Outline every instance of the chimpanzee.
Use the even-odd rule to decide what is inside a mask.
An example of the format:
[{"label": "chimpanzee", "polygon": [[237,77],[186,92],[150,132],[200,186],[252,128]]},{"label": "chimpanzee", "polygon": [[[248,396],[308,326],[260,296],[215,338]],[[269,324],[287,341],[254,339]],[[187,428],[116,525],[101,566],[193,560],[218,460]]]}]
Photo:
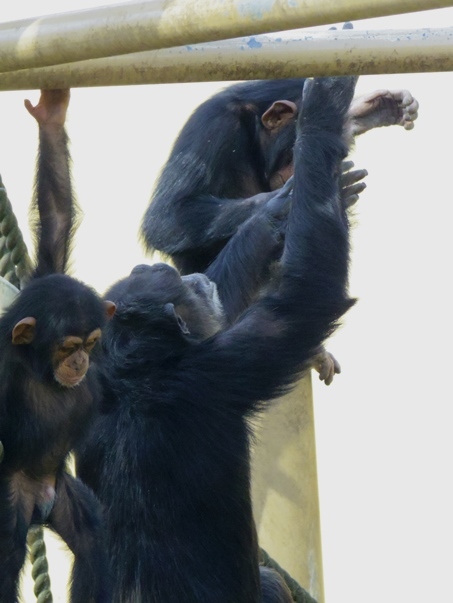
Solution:
[{"label": "chimpanzee", "polygon": [[91,422],[100,397],[100,390],[94,364],[90,366],[90,355],[99,340],[106,320],[114,314],[114,304],[102,300],[92,289],[65,274],[75,216],[69,173],[69,153],[64,125],[69,98],[68,90],[42,91],[39,103],[35,106],[25,100],[27,110],[38,122],[40,140],[35,195],[39,218],[36,228],[37,242],[37,264],[32,278],[0,320],[0,439],[4,447],[4,457],[0,465],[0,602],[7,603],[17,602],[18,577],[25,558],[27,530],[31,525],[45,524],[60,535],[75,555],[71,601],[75,603],[102,603],[110,600],[100,505],[88,487],[65,471],[65,458]]},{"label": "chimpanzee", "polygon": [[[353,303],[347,293],[349,250],[348,221],[345,208],[339,197],[341,163],[352,140],[348,110],[353,96],[356,78],[321,78],[305,83],[303,108],[298,114],[294,161],[293,194],[281,258],[267,291],[252,303],[233,324],[227,326],[215,285],[204,274],[180,275],[176,269],[164,263],[136,266],[129,276],[115,284],[106,295],[116,303],[116,314],[104,329],[102,367],[104,398],[101,413],[77,451],[77,472],[104,504],[114,603],[129,601],[144,603],[287,603],[292,599],[277,575],[258,566],[258,549],[250,495],[250,417],[265,408],[273,399],[290,389],[299,376],[302,365],[334,330],[341,317]],[[270,200],[278,217],[278,206],[287,211],[285,195]]]},{"label": "chimpanzee", "polygon": [[[170,256],[181,273],[204,272],[217,284],[228,317],[234,313],[229,300],[232,291],[246,280],[239,265],[219,276],[219,264],[213,261],[231,238],[231,253],[237,256],[253,253],[254,240],[238,235],[239,226],[260,211],[292,174],[292,156],[295,137],[295,126],[305,79],[296,78],[287,80],[253,81],[231,86],[216,94],[196,109],[183,128],[164,167],[142,225],[143,239],[148,248],[160,250]],[[355,136],[375,127],[399,124],[410,130],[417,116],[418,102],[405,90],[379,90],[354,100],[350,108],[352,132]],[[365,186],[360,180],[366,176],[366,170],[351,170],[352,162],[347,162],[342,180],[343,197],[347,205],[354,203]],[[335,372],[341,371],[338,362],[321,348],[310,362],[327,384],[331,383]]]},{"label": "chimpanzee", "polygon": [[[265,204],[275,190],[282,186],[291,174],[296,122],[305,78],[295,78],[284,80],[266,80],[245,82],[230,86],[216,94],[199,106],[186,123],[179,135],[159,179],[142,224],[142,234],[146,245],[169,255],[181,273],[204,272],[228,240],[235,235],[239,226]],[[417,116],[418,103],[407,90],[379,90],[354,100],[350,108],[352,132],[355,136],[375,127],[399,124],[410,130]],[[346,187],[348,198],[364,188],[360,186]],[[360,171],[352,180],[357,180],[364,176],[364,171]],[[349,176],[345,183],[352,183]]]}]

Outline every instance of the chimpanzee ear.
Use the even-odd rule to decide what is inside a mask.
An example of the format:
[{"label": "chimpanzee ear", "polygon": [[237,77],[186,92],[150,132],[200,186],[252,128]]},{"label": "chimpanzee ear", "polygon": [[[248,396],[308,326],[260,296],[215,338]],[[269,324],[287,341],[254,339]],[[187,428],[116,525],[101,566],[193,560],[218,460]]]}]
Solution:
[{"label": "chimpanzee ear", "polygon": [[278,129],[285,125],[297,115],[298,109],[296,104],[287,100],[278,100],[271,105],[264,113],[261,118],[262,123],[266,129],[271,130]]},{"label": "chimpanzee ear", "polygon": [[104,301],[104,306],[107,318],[107,320],[110,320],[114,315],[116,311],[116,305],[114,302],[107,300]]},{"label": "chimpanzee ear", "polygon": [[179,314],[176,313],[174,306],[175,305],[171,303],[167,303],[164,307],[164,313],[174,319],[181,332],[185,335],[189,335],[191,333],[188,329],[186,324]]},{"label": "chimpanzee ear", "polygon": [[35,334],[36,319],[33,317],[26,317],[18,322],[14,327],[12,333],[12,343],[15,345],[20,345],[29,344],[33,341]]}]

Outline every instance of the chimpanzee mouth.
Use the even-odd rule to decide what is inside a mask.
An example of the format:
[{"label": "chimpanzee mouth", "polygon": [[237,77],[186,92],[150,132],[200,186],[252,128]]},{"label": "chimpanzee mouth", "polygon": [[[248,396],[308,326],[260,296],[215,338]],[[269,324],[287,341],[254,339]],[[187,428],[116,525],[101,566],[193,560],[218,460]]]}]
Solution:
[{"label": "chimpanzee mouth", "polygon": [[59,385],[60,385],[67,388],[72,388],[78,386],[84,380],[86,375],[85,374],[83,375],[78,377],[66,378],[64,380],[55,375],[55,379]]}]

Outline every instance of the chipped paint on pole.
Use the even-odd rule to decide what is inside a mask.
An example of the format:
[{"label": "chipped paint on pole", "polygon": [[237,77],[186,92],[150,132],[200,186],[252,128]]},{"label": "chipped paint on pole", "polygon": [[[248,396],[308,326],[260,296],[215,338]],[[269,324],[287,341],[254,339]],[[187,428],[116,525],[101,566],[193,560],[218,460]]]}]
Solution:
[{"label": "chipped paint on pole", "polygon": [[278,36],[254,36],[205,44],[192,45],[73,63],[44,68],[5,73],[0,73],[0,90],[82,87],[206,81],[233,81],[249,79],[272,79],[309,76],[449,71],[453,70],[453,28],[435,29],[375,31],[346,30],[311,32],[296,38]]},{"label": "chipped paint on pole", "polygon": [[145,2],[135,1],[117,5],[53,15],[0,24],[0,73],[144,51],[266,33],[344,21],[383,16],[453,6],[453,0],[207,0],[154,0]]}]

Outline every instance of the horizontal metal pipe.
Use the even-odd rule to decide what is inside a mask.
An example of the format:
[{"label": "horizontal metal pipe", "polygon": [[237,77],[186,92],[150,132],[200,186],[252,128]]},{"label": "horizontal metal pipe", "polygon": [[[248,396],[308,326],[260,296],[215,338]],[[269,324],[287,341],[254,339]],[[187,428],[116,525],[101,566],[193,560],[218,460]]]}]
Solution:
[{"label": "horizontal metal pipe", "polygon": [[117,5],[53,15],[0,24],[0,72],[40,67],[156,49],[206,42],[254,34],[266,33],[311,26],[453,6],[453,0],[154,0],[142,2],[135,1]]},{"label": "horizontal metal pipe", "polygon": [[285,39],[280,36],[260,36],[229,40],[201,45],[187,46],[79,62],[45,68],[19,71],[0,74],[0,90],[109,86],[161,83],[215,81],[231,81],[249,79],[272,79],[309,76],[447,71],[453,70],[453,27],[442,29],[372,31],[344,30],[306,33],[303,37]]}]

